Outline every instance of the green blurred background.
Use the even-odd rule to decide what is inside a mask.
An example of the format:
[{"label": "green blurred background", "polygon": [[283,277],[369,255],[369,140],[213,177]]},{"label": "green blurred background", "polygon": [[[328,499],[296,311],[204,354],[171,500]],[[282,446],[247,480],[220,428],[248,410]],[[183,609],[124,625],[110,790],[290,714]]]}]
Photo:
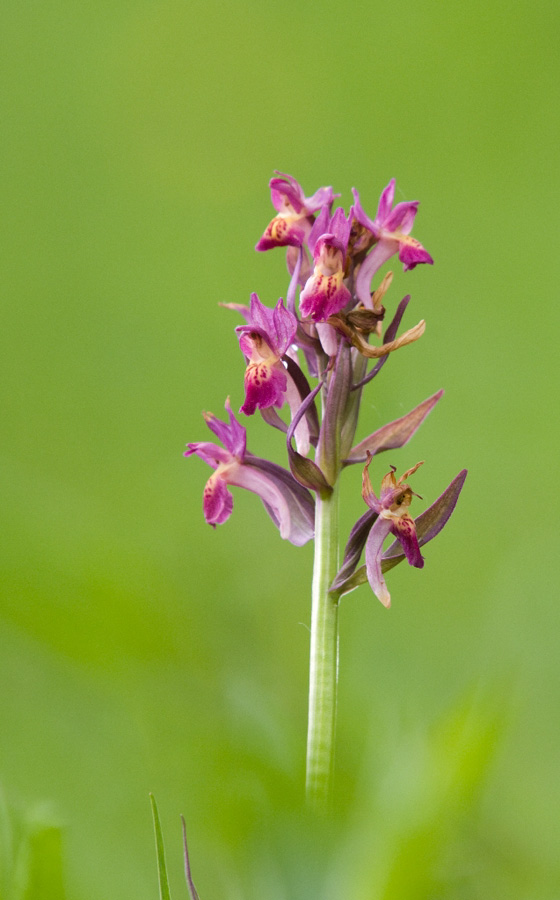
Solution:
[{"label": "green blurred background", "polygon": [[[0,10],[2,91],[2,371],[0,680],[1,900],[109,900],[154,900],[157,884],[148,791],[158,797],[175,897],[183,894],[179,813],[186,814],[194,876],[201,898],[296,900],[511,897],[550,900],[559,896],[559,701],[556,489],[559,242],[558,3],[512,2],[361,4],[93,0],[87,3],[4,0]],[[202,521],[201,494],[209,469],[181,455],[186,441],[208,439],[200,410],[221,413],[226,395],[241,403],[243,362],[232,330],[237,321],[218,301],[246,302],[252,289],[271,305],[288,287],[283,253],[254,254],[253,247],[272,215],[267,183],[275,167],[298,177],[307,193],[331,183],[349,206],[353,184],[371,215],[389,178],[397,177],[397,199],[421,199],[415,232],[437,263],[396,277],[390,300],[413,293],[405,325],[427,319],[426,336],[391,360],[364,398],[362,436],[444,387],[447,394],[410,445],[387,459],[402,468],[427,460],[414,486],[430,503],[464,465],[470,473],[453,521],[428,551],[423,573],[403,566],[389,574],[394,606],[388,613],[364,586],[342,601],[336,814],[318,826],[302,812],[311,552],[282,542],[254,496],[236,492],[234,518],[214,532]],[[249,425],[252,452],[284,461],[282,438],[257,419]],[[343,478],[343,532],[363,511],[357,470]]]}]

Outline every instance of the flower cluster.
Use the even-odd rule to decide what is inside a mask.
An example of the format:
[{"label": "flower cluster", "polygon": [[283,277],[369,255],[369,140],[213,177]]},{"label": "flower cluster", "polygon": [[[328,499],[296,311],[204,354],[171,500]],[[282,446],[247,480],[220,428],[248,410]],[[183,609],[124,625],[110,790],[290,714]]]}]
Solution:
[{"label": "flower cluster", "polygon": [[[406,480],[421,466],[419,462],[397,479],[394,465],[382,479],[378,498],[372,487],[369,471],[374,455],[405,446],[444,392],[438,392],[408,413],[354,444],[362,391],[379,373],[391,353],[419,339],[425,331],[423,320],[399,335],[400,325],[411,296],[402,298],[385,328],[386,296],[393,274],[388,273],[374,286],[380,268],[397,253],[405,272],[433,260],[427,250],[411,234],[418,208],[417,201],[394,204],[395,180],[382,191],[375,217],[371,219],[362,208],[358,192],[353,190],[354,203],[347,214],[341,206],[333,210],[335,195],[331,187],[322,187],[308,198],[295,178],[279,173],[269,182],[275,215],[256,245],[257,252],[285,247],[290,281],[286,296],[269,308],[253,293],[249,305],[224,304],[246,320],[235,329],[245,362],[243,416],[252,416],[258,409],[267,423],[285,433],[289,470],[247,452],[245,431],[226,400],[229,423],[205,413],[205,422],[223,446],[209,442],[189,443],[186,455],[196,454],[214,469],[205,487],[203,505],[205,520],[213,526],[225,522],[234,508],[229,486],[241,486],[259,495],[282,537],[299,546],[313,538],[316,500],[331,495],[343,467],[364,462],[362,497],[368,508],[350,532],[343,563],[331,586],[332,596],[339,597],[367,579],[379,600],[388,607],[391,599],[382,574],[404,559],[416,568],[424,567],[420,548],[441,530],[454,508],[467,472],[461,472],[431,507],[415,520],[408,511],[414,494]],[[382,546],[390,533],[396,539],[385,551]],[[357,567],[365,548],[365,566]],[[288,417],[278,414],[285,406]]]}]

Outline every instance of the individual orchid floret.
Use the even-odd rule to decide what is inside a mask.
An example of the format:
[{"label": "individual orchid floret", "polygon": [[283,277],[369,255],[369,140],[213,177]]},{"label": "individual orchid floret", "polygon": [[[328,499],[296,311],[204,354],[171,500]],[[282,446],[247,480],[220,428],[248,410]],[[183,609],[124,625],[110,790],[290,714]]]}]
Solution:
[{"label": "individual orchid floret", "polygon": [[306,197],[299,183],[291,176],[276,172],[276,176],[271,179],[270,183],[272,204],[278,213],[269,224],[256,246],[256,251],[264,251],[281,246],[288,246],[300,247],[307,239],[312,229],[315,213],[324,206],[331,206],[334,195],[331,187],[322,187],[310,197]]},{"label": "individual orchid floret", "polygon": [[384,540],[390,532],[399,540],[409,564],[421,569],[425,563],[420,551],[414,521],[408,512],[413,493],[406,481],[423,463],[418,463],[397,479],[395,475],[396,468],[391,465],[391,471],[383,477],[379,499],[374,493],[368,472],[368,468],[373,457],[369,455],[363,474],[362,495],[368,506],[378,514],[377,518],[370,531],[365,548],[365,555],[367,578],[375,594],[384,606],[390,607],[390,595],[383,577],[381,566]]},{"label": "individual orchid floret", "polygon": [[300,311],[303,317],[310,317],[316,322],[324,322],[329,316],[338,313],[351,301],[351,293],[344,283],[346,260],[351,220],[346,218],[344,210],[339,207],[331,218],[325,206],[317,218],[309,237],[309,245],[313,252],[314,262],[314,271],[300,294]]},{"label": "individual orchid floret", "polygon": [[257,408],[266,408],[272,406],[282,407],[287,389],[287,374],[282,362],[282,358],[294,340],[297,327],[297,318],[286,309],[281,298],[274,309],[267,308],[260,301],[257,294],[253,293],[246,325],[238,326],[236,330],[241,350],[248,361],[245,377],[245,402],[240,411],[251,416]]},{"label": "individual orchid floret", "polygon": [[356,276],[356,292],[361,301],[367,306],[371,306],[370,287],[373,276],[386,261],[397,252],[406,272],[421,263],[433,264],[433,259],[420,242],[410,235],[418,207],[418,201],[402,202],[392,208],[396,182],[393,178],[381,194],[376,217],[373,221],[366,215],[361,206],[357,190],[353,188],[354,204],[350,213],[354,220],[353,235],[353,251],[355,255],[374,245],[361,264]]},{"label": "individual orchid floret", "polygon": [[229,418],[229,423],[220,420],[210,413],[203,414],[207,424],[224,446],[209,442],[188,443],[185,456],[197,455],[214,469],[204,488],[203,497],[203,509],[206,522],[214,527],[225,522],[233,511],[233,497],[228,489],[229,485],[242,487],[258,495],[283,538],[298,546],[303,545],[313,537],[314,501],[309,492],[297,482],[287,470],[275,464],[254,456],[246,451],[246,430],[235,418],[228,399],[225,405]]},{"label": "individual orchid floret", "polygon": [[[297,319],[284,305],[281,298],[274,309],[265,307],[253,292],[249,311],[246,315],[247,324],[236,328],[241,349],[248,362],[244,378],[245,394],[245,401],[240,411],[247,415],[253,415],[257,408],[262,410],[271,407],[282,407],[285,402],[289,404],[293,417],[301,402],[301,397],[295,382],[282,361],[282,357],[289,352],[295,338],[297,327]],[[305,455],[309,449],[309,430],[305,418],[300,424],[296,432],[296,440],[299,452]]]}]

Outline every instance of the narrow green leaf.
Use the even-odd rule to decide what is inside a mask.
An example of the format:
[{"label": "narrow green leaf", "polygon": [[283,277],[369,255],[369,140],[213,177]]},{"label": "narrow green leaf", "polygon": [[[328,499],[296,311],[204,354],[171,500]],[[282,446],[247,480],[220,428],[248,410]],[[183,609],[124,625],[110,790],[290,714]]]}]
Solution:
[{"label": "narrow green leaf", "polygon": [[171,896],[170,892],[165,859],[165,851],[160,821],[157,806],[154,795],[150,793],[150,797],[154,826],[158,870],[160,894],[160,900],[171,900]]},{"label": "narrow green leaf", "polygon": [[181,816],[183,834],[184,852],[184,861],[186,882],[190,900],[200,900],[192,879],[188,849],[186,831],[186,825],[184,817]]}]

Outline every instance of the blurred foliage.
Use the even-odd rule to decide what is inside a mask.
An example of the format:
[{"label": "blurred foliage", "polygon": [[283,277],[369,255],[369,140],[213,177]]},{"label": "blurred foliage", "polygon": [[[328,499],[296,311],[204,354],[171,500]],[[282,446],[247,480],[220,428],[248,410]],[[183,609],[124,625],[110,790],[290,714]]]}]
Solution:
[{"label": "blurred foliage", "polygon": [[0,897],[5,900],[64,900],[66,895],[64,887],[63,868],[62,833],[46,810],[31,810],[26,812],[13,809],[9,810],[3,794],[0,792],[0,860]]},{"label": "blurred foliage", "polygon": [[[219,3],[188,0],[94,0],[87,4],[5,0],[0,7],[3,141],[0,148],[3,315],[0,354],[2,441],[0,453],[0,775],[10,812],[2,812],[2,891],[27,891],[26,900],[62,895],[58,822],[63,826],[64,885],[71,900],[154,900],[158,887],[148,794],[158,797],[172,891],[184,893],[179,815],[185,813],[195,882],[202,899],[412,898],[554,900],[558,899],[559,726],[557,509],[546,497],[557,454],[558,214],[558,4],[548,0],[443,5],[435,0],[386,4]],[[446,395],[409,445],[386,460],[402,470],[425,458],[417,489],[428,504],[465,465],[470,476],[451,524],[428,548],[423,572],[402,565],[389,574],[394,606],[388,614],[363,586],[342,601],[336,806],[332,819],[316,825],[302,811],[307,687],[310,551],[282,543],[255,497],[236,492],[234,518],[215,532],[201,520],[204,463],[181,458],[185,442],[207,439],[201,409],[220,415],[228,393],[234,408],[241,404],[243,363],[233,332],[237,319],[217,302],[245,302],[253,289],[270,305],[287,290],[283,253],[254,254],[253,246],[272,215],[267,183],[275,167],[296,176],[307,192],[331,183],[348,206],[355,184],[366,212],[374,212],[381,189],[396,176],[398,199],[421,200],[415,233],[435,258],[435,266],[395,276],[387,309],[409,291],[413,298],[403,327],[426,318],[426,335],[391,359],[362,403],[361,437],[445,387]],[[283,461],[283,438],[255,419],[248,430],[250,451]],[[357,467],[343,476],[343,538],[363,511]],[[55,811],[41,819],[25,811],[44,801]]]}]

